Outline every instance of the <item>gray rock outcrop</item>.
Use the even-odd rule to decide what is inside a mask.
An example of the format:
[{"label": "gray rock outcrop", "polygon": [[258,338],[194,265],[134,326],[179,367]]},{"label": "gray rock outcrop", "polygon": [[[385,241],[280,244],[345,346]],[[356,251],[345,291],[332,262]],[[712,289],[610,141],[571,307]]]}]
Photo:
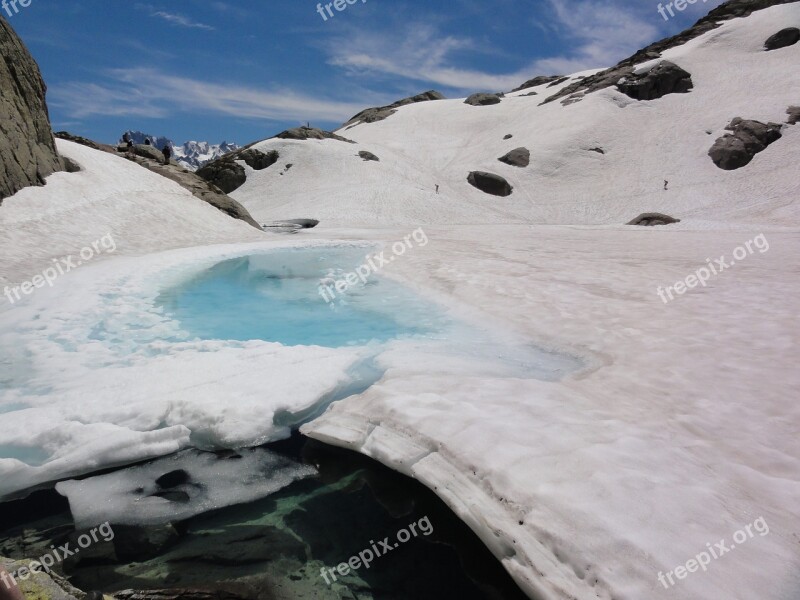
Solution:
[{"label": "gray rock outcrop", "polygon": [[680,220],[661,213],[644,213],[627,223],[627,225],[646,226],[666,225],[680,222]]},{"label": "gray rock outcrop", "polygon": [[501,98],[499,94],[478,93],[468,96],[464,102],[465,103],[474,106],[485,106],[497,104],[501,102]]},{"label": "gray rock outcrop", "polygon": [[63,164],[58,154],[52,132],[45,97],[46,87],[37,64],[23,43],[5,19],[0,17],[0,88],[0,187],[0,201],[31,185],[44,185],[46,176],[63,169]]},{"label": "gray rock outcrop", "polygon": [[359,151],[358,155],[365,161],[374,161],[379,162],[380,158],[374,154],[370,152],[366,151]]},{"label": "gray rock outcrop", "polygon": [[726,129],[732,132],[717,139],[708,154],[716,165],[723,170],[735,170],[748,164],[756,154],[764,150],[768,146],[782,137],[779,124],[771,123],[766,124],[755,120],[744,120],[738,117],[733,119]]},{"label": "gray rock outcrop", "polygon": [[800,106],[789,106],[786,112],[788,116],[787,124],[794,125],[800,121]]},{"label": "gray rock outcrop", "polygon": [[344,124],[343,127],[352,127],[361,123],[373,123],[383,120],[396,113],[397,108],[410,104],[429,101],[441,100],[446,98],[440,92],[433,90],[432,90],[413,96],[402,99],[386,106],[376,107],[366,109],[358,113]]},{"label": "gray rock outcrop", "polygon": [[800,29],[796,27],[790,27],[781,30],[768,38],[765,42],[764,47],[766,51],[770,51],[790,46],[796,44],[800,39]]},{"label": "gray rock outcrop", "polygon": [[551,83],[558,80],[564,76],[558,75],[553,75],[551,76],[538,76],[531,79],[516,88],[513,89],[512,92],[520,91],[529,88]]},{"label": "gray rock outcrop", "polygon": [[672,93],[686,93],[693,88],[691,74],[670,61],[664,60],[646,72],[639,74],[631,73],[622,78],[617,84],[617,90],[636,100],[654,100]]},{"label": "gray rock outcrop", "polygon": [[521,147],[513,150],[498,159],[500,161],[512,166],[521,167],[527,167],[530,162],[530,152],[527,148]]},{"label": "gray rock outcrop", "polygon": [[329,139],[355,144],[355,142],[331,132],[322,130],[317,128],[303,126],[286,130],[274,136],[275,138],[292,140]]},{"label": "gray rock outcrop", "polygon": [[754,12],[776,5],[787,4],[798,0],[730,0],[713,9],[690,28],[674,36],[656,42],[638,51],[615,66],[570,84],[546,99],[543,104],[572,97],[574,101],[578,101],[585,95],[614,85],[622,78],[632,73],[635,66],[649,60],[660,58],[662,52],[682,45],[709,31],[716,29],[729,20],[748,16]]},{"label": "gray rock outcrop", "polygon": [[246,172],[244,167],[235,161],[240,160],[255,170],[263,170],[275,164],[280,158],[279,152],[274,150],[265,153],[250,147],[230,153],[205,165],[196,172],[198,176],[214,185],[227,194],[233,192],[246,182]]},{"label": "gray rock outcrop", "polygon": [[506,179],[498,175],[491,173],[479,171],[474,171],[469,174],[467,181],[476,188],[488,194],[504,197],[510,195],[514,188],[508,183]]},{"label": "gray rock outcrop", "polygon": [[61,131],[53,133],[55,138],[56,138],[74,142],[91,148],[97,150],[102,150],[101,146],[95,142],[87,138],[71,134],[66,131]]}]

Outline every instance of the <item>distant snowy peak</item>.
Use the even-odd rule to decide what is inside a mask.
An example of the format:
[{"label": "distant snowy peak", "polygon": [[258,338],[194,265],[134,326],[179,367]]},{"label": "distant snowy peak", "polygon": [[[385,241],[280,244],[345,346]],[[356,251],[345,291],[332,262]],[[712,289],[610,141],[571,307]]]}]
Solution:
[{"label": "distant snowy peak", "polygon": [[206,164],[240,148],[237,144],[224,141],[219,144],[211,144],[207,142],[189,141],[180,146],[175,144],[172,140],[163,136],[154,136],[138,131],[128,131],[123,134],[123,138],[127,134],[135,144],[144,144],[147,139],[158,149],[168,146],[172,149],[174,160],[188,170],[195,171]]}]

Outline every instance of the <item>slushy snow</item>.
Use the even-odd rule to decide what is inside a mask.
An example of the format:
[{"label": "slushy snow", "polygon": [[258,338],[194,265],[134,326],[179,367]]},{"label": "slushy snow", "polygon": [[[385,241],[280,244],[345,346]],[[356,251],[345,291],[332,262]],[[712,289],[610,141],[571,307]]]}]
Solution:
[{"label": "slushy snow", "polygon": [[[447,306],[465,321],[513,331],[546,349],[581,358],[585,368],[558,381],[476,375],[391,352],[382,357],[383,378],[364,393],[339,402],[303,429],[307,435],[362,452],[429,485],[483,540],[526,592],[536,599],[796,600],[800,594],[800,423],[797,315],[800,311],[800,209],[796,157],[800,147],[800,125],[783,127],[783,136],[739,171],[721,171],[706,153],[733,117],[785,123],[787,108],[800,100],[800,45],[764,53],[763,40],[788,25],[800,23],[800,6],[796,2],[754,12],[662,54],[692,74],[693,91],[638,103],[610,88],[570,105],[538,103],[559,87],[509,94],[497,105],[476,108],[454,99],[404,106],[386,120],[338,132],[357,142],[267,140],[254,147],[281,151],[280,163],[262,171],[247,170],[248,182],[232,194],[261,222],[299,217],[320,218],[320,227],[289,239],[272,238],[228,218],[171,183],[123,160],[59,140],[59,150],[85,167],[84,173],[52,175],[46,187],[25,189],[0,206],[1,285],[28,280],[56,259],[112,231],[119,247],[20,304],[0,308],[0,333],[5,381],[0,447],[20,457],[0,460],[0,495],[97,469],[171,453],[188,446],[259,443],[287,432],[270,428],[276,411],[290,403],[313,406],[359,358],[357,349],[285,348],[280,344],[138,340],[140,323],[126,321],[126,311],[140,315],[151,304],[159,278],[265,247],[364,240],[391,245],[422,225],[431,243],[394,261],[382,273]],[[762,233],[770,245],[665,305],[656,293]],[[770,533],[758,535],[665,589],[658,579],[763,516]],[[470,170],[491,170],[508,178],[515,190],[507,199],[486,196],[465,182]],[[620,225],[651,210],[679,217],[682,223],[654,229]],[[140,346],[131,356],[113,352],[85,332],[100,322],[105,334]],[[519,170],[496,159],[519,145],[531,149],[531,167]],[[153,312],[148,326],[170,331],[170,321]],[[359,149],[378,154],[380,163],[360,160]]]}]

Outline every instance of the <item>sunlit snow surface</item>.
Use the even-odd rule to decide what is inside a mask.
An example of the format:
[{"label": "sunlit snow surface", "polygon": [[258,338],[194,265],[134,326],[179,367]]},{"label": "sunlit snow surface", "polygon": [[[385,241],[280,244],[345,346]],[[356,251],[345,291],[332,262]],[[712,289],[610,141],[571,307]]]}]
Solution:
[{"label": "sunlit snow surface", "polygon": [[366,390],[390,368],[418,372],[555,380],[581,366],[576,358],[547,352],[450,317],[444,309],[389,279],[374,276],[327,303],[318,293],[320,280],[353,271],[376,247],[372,245],[315,245],[298,248],[255,247],[251,245],[168,252],[143,259],[120,259],[75,272],[68,288],[43,289],[26,303],[0,314],[0,344],[4,356],[0,376],[6,387],[0,400],[4,426],[0,432],[0,496],[8,496],[37,484],[171,453],[189,446],[206,449],[252,446],[286,437],[292,428],[320,414],[329,403]]}]

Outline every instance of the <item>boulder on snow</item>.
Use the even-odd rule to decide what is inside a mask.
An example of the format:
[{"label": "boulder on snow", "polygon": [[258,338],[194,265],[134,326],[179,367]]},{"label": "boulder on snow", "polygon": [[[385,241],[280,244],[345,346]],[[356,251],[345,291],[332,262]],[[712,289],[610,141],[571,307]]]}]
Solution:
[{"label": "boulder on snow", "polygon": [[228,195],[246,182],[246,175],[244,167],[231,160],[220,159],[209,163],[196,172],[197,175],[218,188]]},{"label": "boulder on snow", "polygon": [[800,29],[796,27],[789,27],[779,31],[771,36],[765,41],[764,48],[767,51],[775,50],[793,45],[800,41]]},{"label": "boulder on snow", "polygon": [[359,151],[358,155],[365,161],[374,161],[378,162],[381,160],[376,155],[370,152],[366,151]]},{"label": "boulder on snow", "polygon": [[446,99],[440,92],[433,90],[429,91],[413,96],[402,99],[386,106],[376,107],[366,109],[360,112],[345,123],[344,127],[352,127],[361,123],[371,123],[383,120],[397,112],[396,109],[402,106],[414,103]]},{"label": "boulder on snow", "polygon": [[290,219],[279,221],[274,222],[275,225],[294,225],[302,229],[308,229],[316,227],[319,223],[319,221],[314,219],[300,218],[296,219]]},{"label": "boulder on snow", "polygon": [[243,160],[249,166],[255,170],[263,170],[275,164],[280,158],[279,152],[275,150],[271,150],[266,153],[251,148],[247,148],[242,150],[231,153],[225,156],[233,160]]},{"label": "boulder on snow", "polygon": [[665,225],[680,222],[680,220],[661,213],[644,213],[627,223],[627,225],[646,226],[650,226]]},{"label": "boulder on snow", "polygon": [[279,151],[273,150],[265,153],[253,148],[245,148],[230,153],[201,167],[196,173],[200,177],[219,188],[226,194],[233,192],[246,182],[246,169],[235,161],[241,160],[255,170],[263,170],[275,164],[280,158]]},{"label": "boulder on snow", "polygon": [[507,140],[512,138],[514,136],[511,134],[506,134],[503,138],[503,140]]},{"label": "boulder on snow", "polygon": [[621,79],[617,84],[617,90],[636,100],[650,100],[657,99],[672,93],[686,93],[693,88],[691,74],[670,61],[665,60],[643,73],[638,74],[633,72]]},{"label": "boulder on snow", "polygon": [[505,197],[511,194],[513,190],[512,186],[501,176],[491,173],[479,171],[473,171],[468,176],[467,181],[476,188],[488,194]]},{"label": "boulder on snow", "polygon": [[756,154],[762,151],[771,144],[782,137],[780,130],[781,126],[774,123],[764,123],[753,120],[744,120],[737,117],[725,128],[733,132],[717,139],[708,153],[716,165],[723,170],[735,170],[748,164]]},{"label": "boulder on snow", "polygon": [[800,106],[789,106],[786,112],[789,117],[786,122],[791,125],[798,123],[800,120]]},{"label": "boulder on snow", "polygon": [[476,93],[467,97],[464,103],[474,106],[485,106],[497,104],[501,102],[501,98],[499,94]]},{"label": "boulder on snow", "polygon": [[553,75],[551,76],[539,76],[532,78],[516,88],[513,89],[512,92],[520,91],[529,88],[551,83],[564,77],[560,75]]},{"label": "boulder on snow", "polygon": [[355,144],[355,142],[331,132],[311,127],[303,126],[286,130],[274,136],[275,138],[292,140],[329,139]]},{"label": "boulder on snow", "polygon": [[0,98],[0,202],[23,188],[34,185],[44,185],[46,177],[55,172],[63,170],[63,165],[57,151],[51,128],[45,97],[46,87],[37,64],[23,43],[6,21],[0,18]]},{"label": "boulder on snow", "polygon": [[530,152],[527,148],[519,147],[498,158],[498,160],[512,166],[521,167],[527,167],[530,162]]}]

